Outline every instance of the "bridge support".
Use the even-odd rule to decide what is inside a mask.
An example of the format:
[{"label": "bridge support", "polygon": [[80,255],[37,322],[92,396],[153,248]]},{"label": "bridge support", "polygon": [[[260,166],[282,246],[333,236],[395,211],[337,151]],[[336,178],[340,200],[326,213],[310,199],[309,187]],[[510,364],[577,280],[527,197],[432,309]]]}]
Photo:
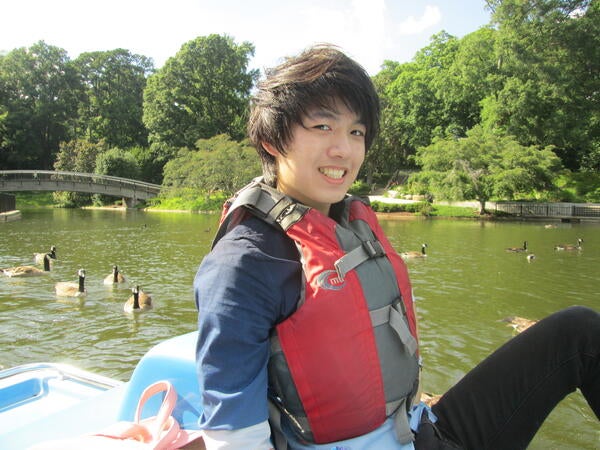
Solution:
[{"label": "bridge support", "polygon": [[122,200],[122,204],[128,209],[133,208],[137,205],[138,201],[139,200],[135,197],[123,197]]}]

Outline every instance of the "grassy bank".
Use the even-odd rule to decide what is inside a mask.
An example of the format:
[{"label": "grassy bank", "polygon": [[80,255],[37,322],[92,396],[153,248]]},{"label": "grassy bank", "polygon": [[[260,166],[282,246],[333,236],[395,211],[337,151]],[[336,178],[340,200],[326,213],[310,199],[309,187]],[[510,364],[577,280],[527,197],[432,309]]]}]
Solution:
[{"label": "grassy bank", "polygon": [[189,192],[184,195],[165,197],[160,196],[156,198],[149,200],[146,207],[151,210],[183,211],[196,212],[216,212],[221,210],[223,203],[227,200],[227,196],[221,193],[206,195],[199,195],[194,192]]},{"label": "grassy bank", "polygon": [[19,192],[14,194],[16,201],[16,208],[20,210],[22,209],[41,208],[51,208],[55,206],[52,192]]},{"label": "grassy bank", "polygon": [[373,201],[371,205],[374,211],[384,213],[410,213],[430,217],[468,218],[481,218],[476,208],[465,207],[442,205],[433,205],[426,202],[404,203],[393,203]]}]

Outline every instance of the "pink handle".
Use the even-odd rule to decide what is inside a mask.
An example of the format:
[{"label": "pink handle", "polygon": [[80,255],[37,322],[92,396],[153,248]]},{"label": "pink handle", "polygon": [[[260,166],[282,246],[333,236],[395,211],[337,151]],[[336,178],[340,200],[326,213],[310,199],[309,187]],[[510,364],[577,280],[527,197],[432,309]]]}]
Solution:
[{"label": "pink handle", "polygon": [[[179,433],[179,425],[171,415],[177,401],[177,395],[173,386],[170,382],[162,380],[155,383],[147,387],[143,392],[137,405],[135,416],[135,422],[145,425],[149,430],[156,449],[166,448],[163,446],[175,440]],[[165,392],[165,396],[156,416],[150,419],[143,421],[141,419],[141,414],[144,406],[147,400],[160,392]]]}]

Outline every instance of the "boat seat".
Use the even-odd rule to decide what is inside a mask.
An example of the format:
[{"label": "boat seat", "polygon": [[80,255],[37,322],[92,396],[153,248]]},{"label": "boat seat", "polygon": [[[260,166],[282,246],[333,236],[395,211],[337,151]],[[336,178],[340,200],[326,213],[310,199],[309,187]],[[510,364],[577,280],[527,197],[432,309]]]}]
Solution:
[{"label": "boat seat", "polygon": [[[160,380],[166,380],[172,383],[178,393],[178,401],[172,415],[184,429],[198,429],[198,420],[202,411],[200,393],[196,372],[195,354],[197,331],[163,341],[152,348],[145,354],[137,365],[128,383],[118,416],[120,420],[133,421],[138,401],[144,389],[151,384]],[[145,418],[156,415],[162,400],[158,395],[147,401],[141,418]]]}]

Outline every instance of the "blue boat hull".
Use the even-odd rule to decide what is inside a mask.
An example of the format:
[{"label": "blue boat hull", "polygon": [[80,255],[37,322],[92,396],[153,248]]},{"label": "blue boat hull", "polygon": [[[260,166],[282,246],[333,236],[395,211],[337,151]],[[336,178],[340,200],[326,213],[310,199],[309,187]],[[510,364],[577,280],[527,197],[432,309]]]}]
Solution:
[{"label": "blue boat hull", "polygon": [[[121,420],[132,421],[142,391],[149,385],[159,380],[169,380],[178,392],[178,400],[173,415],[184,429],[197,429],[197,422],[201,412],[200,394],[195,371],[195,349],[197,333],[193,332],[166,340],[149,350],[136,367],[129,381],[125,383],[61,364],[31,364],[0,371],[0,450],[19,450],[42,441],[66,438],[98,431]],[[152,398],[147,403],[142,418],[155,416],[160,405],[160,398]]]}]

